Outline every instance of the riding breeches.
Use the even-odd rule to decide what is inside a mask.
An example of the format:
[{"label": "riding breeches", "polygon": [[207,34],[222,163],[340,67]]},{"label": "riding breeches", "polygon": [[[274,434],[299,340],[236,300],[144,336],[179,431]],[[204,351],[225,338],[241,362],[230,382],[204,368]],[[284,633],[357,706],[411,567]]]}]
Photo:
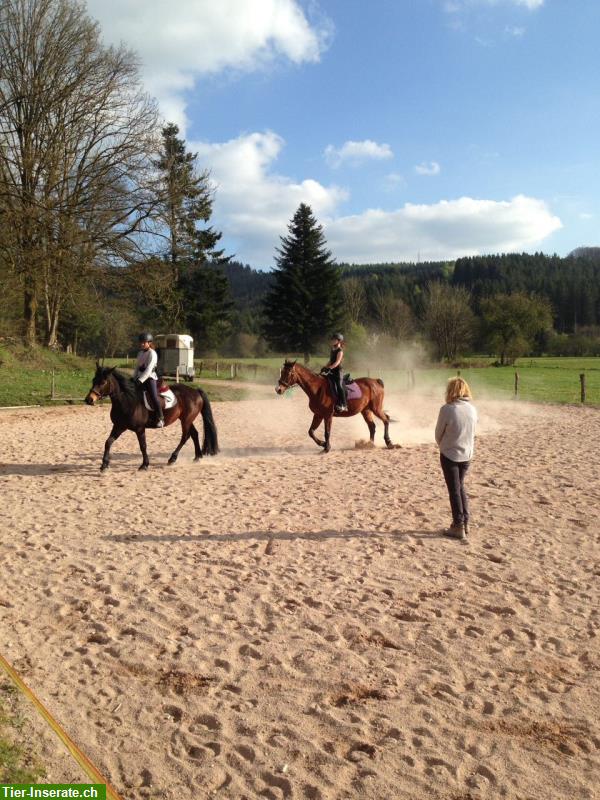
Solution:
[{"label": "riding breeches", "polygon": [[338,404],[346,406],[347,404],[347,397],[342,375],[342,372],[340,368],[336,368],[331,370],[331,374],[335,387],[337,395]]},{"label": "riding breeches", "polygon": [[157,381],[151,378],[148,378],[145,383],[145,388],[147,388],[147,392],[152,404],[160,418],[163,416],[162,408],[160,402],[157,386]]}]

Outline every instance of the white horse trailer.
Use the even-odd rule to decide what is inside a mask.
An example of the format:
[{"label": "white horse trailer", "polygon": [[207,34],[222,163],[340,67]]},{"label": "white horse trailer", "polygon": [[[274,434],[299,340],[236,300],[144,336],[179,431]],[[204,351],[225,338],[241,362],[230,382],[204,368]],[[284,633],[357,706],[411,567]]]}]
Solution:
[{"label": "white horse trailer", "polygon": [[195,378],[194,357],[194,346],[192,337],[185,334],[162,334],[155,337],[155,344],[158,356],[158,369],[161,374],[167,376],[177,376],[181,379],[191,381]]}]

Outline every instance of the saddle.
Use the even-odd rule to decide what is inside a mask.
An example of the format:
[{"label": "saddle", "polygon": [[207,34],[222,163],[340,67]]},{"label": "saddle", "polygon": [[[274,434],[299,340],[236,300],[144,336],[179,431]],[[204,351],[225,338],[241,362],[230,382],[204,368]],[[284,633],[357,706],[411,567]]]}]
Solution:
[{"label": "saddle", "polygon": [[[362,396],[362,392],[358,384],[351,378],[350,373],[343,374],[343,381],[346,391],[346,396],[348,401],[358,399]],[[325,369],[320,372],[328,379],[329,385],[330,393],[336,404],[338,401],[336,386],[331,370]]]},{"label": "saddle", "polygon": [[[162,382],[158,387],[159,399],[164,410],[168,410],[177,404],[177,399],[175,395],[168,385]],[[155,410],[148,398],[146,391],[144,389],[143,394],[144,404],[147,410],[151,411],[155,411]]]}]

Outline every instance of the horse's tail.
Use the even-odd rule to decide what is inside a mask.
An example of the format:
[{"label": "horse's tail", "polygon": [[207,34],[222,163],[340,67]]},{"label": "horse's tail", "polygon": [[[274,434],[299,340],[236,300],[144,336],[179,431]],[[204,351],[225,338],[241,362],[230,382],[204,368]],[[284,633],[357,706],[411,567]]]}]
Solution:
[{"label": "horse's tail", "polygon": [[384,387],[384,383],[382,379],[378,378],[377,377],[376,382],[380,384],[383,389]]},{"label": "horse's tail", "polygon": [[211,405],[205,390],[199,389],[198,390],[203,402],[201,414],[203,420],[204,434],[202,450],[204,455],[216,455],[219,451],[217,431],[216,425],[213,417]]}]

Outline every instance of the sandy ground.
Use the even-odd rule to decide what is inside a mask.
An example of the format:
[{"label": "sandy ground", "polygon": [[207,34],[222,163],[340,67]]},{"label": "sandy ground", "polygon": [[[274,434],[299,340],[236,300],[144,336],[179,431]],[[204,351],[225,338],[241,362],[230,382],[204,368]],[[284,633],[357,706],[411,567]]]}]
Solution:
[{"label": "sandy ground", "polygon": [[[0,412],[0,639],[2,651],[124,798],[342,798],[466,800],[470,798],[594,799],[600,783],[600,469],[600,411],[481,402],[478,449],[470,480],[475,528],[467,546],[441,537],[438,530],[449,521],[446,495],[431,434],[439,403],[434,398],[398,398],[386,404],[397,421],[390,430],[401,450],[355,451],[353,442],[367,433],[361,420],[334,422],[332,453],[324,457],[306,436],[310,418],[303,395],[214,405],[223,454],[194,464],[189,443],[174,468],[165,463],[179,436],[176,429],[149,432],[151,471],[139,474],[136,437],[127,433],[115,446],[111,469],[103,476],[97,471],[109,424],[107,407]],[[43,723],[30,714],[51,781],[85,779]]]}]

